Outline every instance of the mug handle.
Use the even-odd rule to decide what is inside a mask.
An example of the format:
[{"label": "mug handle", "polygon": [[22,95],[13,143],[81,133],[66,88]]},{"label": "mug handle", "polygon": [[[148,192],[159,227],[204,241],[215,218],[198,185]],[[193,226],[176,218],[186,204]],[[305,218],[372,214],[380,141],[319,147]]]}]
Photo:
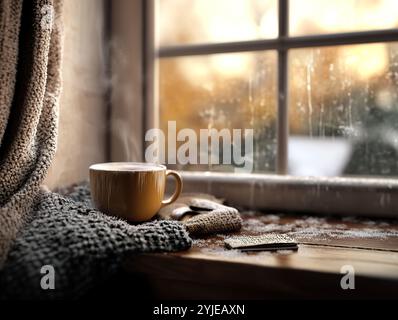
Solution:
[{"label": "mug handle", "polygon": [[179,196],[182,190],[183,182],[182,184],[182,179],[180,175],[180,174],[175,171],[171,170],[166,170],[166,177],[170,175],[174,177],[176,181],[176,190],[172,196],[168,199],[162,201],[162,207],[166,205],[170,204],[176,200]]}]

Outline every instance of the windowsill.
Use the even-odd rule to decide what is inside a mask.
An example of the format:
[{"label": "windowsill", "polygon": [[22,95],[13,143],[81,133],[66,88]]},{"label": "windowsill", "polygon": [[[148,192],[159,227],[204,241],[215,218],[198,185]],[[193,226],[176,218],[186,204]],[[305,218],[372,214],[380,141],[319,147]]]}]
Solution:
[{"label": "windowsill", "polygon": [[[244,226],[240,234],[256,234],[264,232],[260,224],[255,227],[256,221],[262,222],[264,226],[284,227],[295,225],[299,235],[301,226],[307,224],[308,230],[323,230],[329,228],[338,230],[335,237],[331,231],[330,236],[302,233],[298,240],[300,249],[296,252],[286,251],[274,253],[265,252],[247,253],[226,250],[223,246],[223,239],[232,235],[218,235],[204,239],[196,240],[192,248],[185,252],[134,255],[126,260],[125,269],[129,274],[139,275],[140,279],[145,279],[144,286],[148,286],[149,292],[157,298],[179,299],[240,299],[251,298],[255,299],[270,298],[355,298],[364,297],[371,298],[392,297],[398,290],[398,222],[384,222],[349,220],[329,220],[288,216],[262,215],[256,218],[251,215],[244,218]],[[355,290],[342,290],[340,284],[343,275],[339,272],[344,265],[351,265],[355,271]]]},{"label": "windowsill", "polygon": [[[291,212],[299,212],[319,214],[367,216],[374,217],[398,217],[398,180],[383,178],[358,178],[348,177],[326,178],[298,177],[278,175],[196,172],[181,171],[184,183],[184,192],[195,192],[210,193],[215,196],[222,198],[232,205],[253,210],[261,210]],[[173,186],[169,185],[167,190],[172,190]]]}]

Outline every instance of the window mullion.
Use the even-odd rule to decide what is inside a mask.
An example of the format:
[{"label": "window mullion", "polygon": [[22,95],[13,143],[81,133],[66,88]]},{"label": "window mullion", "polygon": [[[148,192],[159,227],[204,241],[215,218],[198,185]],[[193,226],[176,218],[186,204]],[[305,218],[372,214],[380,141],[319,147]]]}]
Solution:
[{"label": "window mullion", "polygon": [[[286,174],[288,166],[288,91],[288,72],[287,68],[288,62],[287,49],[281,47],[278,51],[278,82],[277,117],[277,147],[276,170],[278,174]],[[279,5],[278,12],[279,16],[278,39],[282,41],[288,36],[289,21],[288,0],[279,0]]]}]

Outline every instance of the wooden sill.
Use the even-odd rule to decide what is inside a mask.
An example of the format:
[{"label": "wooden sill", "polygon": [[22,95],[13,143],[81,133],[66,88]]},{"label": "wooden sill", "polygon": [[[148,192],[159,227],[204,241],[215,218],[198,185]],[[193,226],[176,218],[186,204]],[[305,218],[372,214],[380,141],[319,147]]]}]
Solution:
[{"label": "wooden sill", "polygon": [[[299,217],[287,216],[277,219],[275,215],[265,215],[261,216],[245,216],[244,228],[239,234],[258,234],[262,227],[252,228],[257,220],[265,226],[273,226],[276,231],[279,227],[290,226],[300,234],[300,226],[304,220],[308,222],[307,229],[312,221],[320,231],[325,225],[332,229],[338,228],[340,236],[336,238],[331,231],[329,236],[322,235],[300,236],[298,240],[300,245],[298,252],[254,253],[242,253],[223,249],[223,238],[234,235],[220,235],[196,240],[192,248],[185,252],[134,255],[125,261],[125,271],[145,279],[145,285],[150,289],[151,297],[166,299],[256,299],[279,298],[395,298],[398,291],[398,221],[381,222],[377,221],[357,221],[321,220],[321,225],[310,217]],[[355,290],[341,290],[340,282],[343,275],[340,271],[343,265],[352,265],[355,269]],[[344,237],[340,235],[345,232],[356,236]]]}]

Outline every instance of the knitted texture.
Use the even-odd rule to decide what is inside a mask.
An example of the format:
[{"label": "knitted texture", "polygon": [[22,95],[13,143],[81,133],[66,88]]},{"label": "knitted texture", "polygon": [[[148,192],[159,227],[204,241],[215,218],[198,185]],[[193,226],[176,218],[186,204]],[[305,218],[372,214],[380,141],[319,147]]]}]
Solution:
[{"label": "knitted texture", "polygon": [[190,235],[195,236],[206,235],[210,234],[228,232],[232,232],[239,231],[242,226],[242,220],[237,210],[230,207],[223,208],[217,209],[209,213],[204,213],[196,215],[190,218],[184,222],[187,229]]},{"label": "knitted texture", "polygon": [[[101,213],[87,205],[90,201],[89,192],[87,185],[81,185],[72,190],[69,198],[55,193],[43,193],[41,201],[35,209],[31,220],[18,236],[9,253],[8,258],[0,275],[0,298],[38,299],[79,298],[114,274],[119,268],[127,254],[140,252],[173,251],[188,249],[191,245],[191,240],[182,224],[175,221],[154,221],[139,225],[131,225],[124,221]],[[55,290],[43,290],[40,284],[43,276],[40,272],[44,265],[49,265],[53,267],[55,272]]]},{"label": "knitted texture", "polygon": [[0,270],[9,249],[18,232],[23,225],[37,200],[41,184],[46,174],[56,150],[58,100],[60,93],[60,68],[61,54],[59,17],[61,5],[59,0],[0,0]]},{"label": "knitted texture", "polygon": [[221,200],[210,195],[202,194],[183,194],[176,202],[168,206],[164,207],[160,210],[159,215],[165,219],[181,220],[185,225],[190,235],[197,236],[207,235],[217,233],[222,233],[239,231],[242,226],[242,220],[237,209],[223,205]]},{"label": "knitted texture", "polygon": [[[115,272],[126,254],[136,252],[172,251],[190,248],[191,241],[181,223],[162,221],[133,226],[124,221],[107,216],[91,208],[87,186],[83,186],[73,191],[70,199],[55,193],[41,191],[40,186],[46,174],[56,150],[58,112],[58,100],[60,93],[61,31],[60,16],[61,0],[0,0],[0,270],[0,297],[5,298],[68,298],[82,295]],[[40,269],[46,265],[53,267],[55,274],[55,290],[43,290],[40,284],[43,276]]]}]

